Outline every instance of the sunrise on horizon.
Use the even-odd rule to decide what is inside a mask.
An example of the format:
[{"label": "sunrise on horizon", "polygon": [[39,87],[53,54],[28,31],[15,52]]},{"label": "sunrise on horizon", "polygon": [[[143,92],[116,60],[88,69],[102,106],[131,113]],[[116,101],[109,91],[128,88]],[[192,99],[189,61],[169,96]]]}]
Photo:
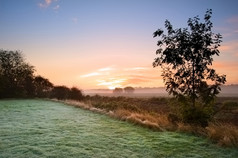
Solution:
[{"label": "sunrise on horizon", "polygon": [[167,18],[171,22],[174,28],[188,27],[186,25],[188,18],[199,15],[202,20],[204,14],[207,9],[213,9],[212,19],[215,33],[219,33],[223,36],[220,51],[220,56],[216,57],[214,61],[213,66],[219,74],[227,74],[227,84],[238,84],[238,51],[238,20],[237,1],[233,0],[227,1],[195,1],[183,0],[179,1],[143,0],[121,0],[123,1],[107,0],[97,1],[91,0],[87,1],[75,0],[70,1],[64,0],[36,0],[32,1],[24,0],[12,0],[8,1],[0,0],[0,17],[1,27],[0,32],[1,36],[0,43],[0,48],[7,50],[17,50],[21,51],[28,62],[35,67],[36,73],[47,78],[56,85],[76,86],[82,89],[113,89],[116,87],[124,87],[128,86],[137,87],[164,87],[161,71],[159,67],[153,68],[152,63],[156,55],[155,53],[157,48],[156,43],[158,39],[153,38],[153,32],[160,28],[164,28],[164,22]]},{"label": "sunrise on horizon", "polygon": [[238,0],[0,0],[0,158],[32,158],[36,157],[47,158],[51,157],[64,158],[149,158],[238,158],[238,8]]}]

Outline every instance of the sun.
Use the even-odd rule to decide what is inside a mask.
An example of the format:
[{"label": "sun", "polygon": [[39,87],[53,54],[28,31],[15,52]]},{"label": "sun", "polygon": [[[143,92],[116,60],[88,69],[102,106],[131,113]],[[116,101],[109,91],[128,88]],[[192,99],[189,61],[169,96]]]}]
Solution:
[{"label": "sun", "polygon": [[113,90],[118,87],[122,87],[122,84],[120,84],[126,81],[126,79],[118,79],[112,78],[114,79],[110,79],[104,80],[106,79],[102,80],[97,80],[97,82],[100,82],[96,85],[100,86],[104,86],[111,90]]},{"label": "sun", "polygon": [[113,90],[117,87],[114,86],[108,86],[108,89]]},{"label": "sun", "polygon": [[116,88],[122,87],[122,85],[117,84],[119,85],[115,85],[111,84],[113,85],[108,86],[108,89],[113,90]]}]

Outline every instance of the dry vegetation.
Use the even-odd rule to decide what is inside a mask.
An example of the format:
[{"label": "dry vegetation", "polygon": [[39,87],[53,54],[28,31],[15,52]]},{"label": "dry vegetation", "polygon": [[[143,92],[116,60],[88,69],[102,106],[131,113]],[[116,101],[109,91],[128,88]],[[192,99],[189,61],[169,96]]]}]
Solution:
[{"label": "dry vegetation", "polygon": [[207,127],[201,127],[197,125],[186,124],[178,119],[171,113],[171,109],[169,105],[170,98],[138,98],[116,97],[105,97],[96,95],[91,97],[88,96],[81,102],[69,100],[63,101],[67,104],[97,112],[105,114],[115,118],[155,130],[162,131],[168,130],[169,131],[176,131],[183,132],[192,133],[196,135],[208,137],[210,139],[215,143],[222,146],[231,146],[238,147],[238,98],[218,98],[217,103],[215,109],[215,114],[213,118],[209,123]]}]

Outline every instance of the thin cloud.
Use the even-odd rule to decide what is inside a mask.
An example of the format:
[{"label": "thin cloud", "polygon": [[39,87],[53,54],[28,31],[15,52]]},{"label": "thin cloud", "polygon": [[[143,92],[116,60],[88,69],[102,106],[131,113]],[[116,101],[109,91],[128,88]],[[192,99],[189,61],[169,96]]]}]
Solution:
[{"label": "thin cloud", "polygon": [[127,76],[130,78],[135,78],[147,80],[153,80],[162,79],[162,77],[158,74],[159,75],[146,74],[138,75],[140,74],[136,75],[131,75]]},{"label": "thin cloud", "polygon": [[81,75],[80,77],[84,78],[96,76],[102,75],[101,74],[97,72],[92,72],[94,73],[84,74],[86,75]]},{"label": "thin cloud", "polygon": [[216,69],[217,73],[221,74],[225,74],[226,75],[227,83],[225,84],[233,84],[237,83],[238,80],[237,73],[238,62],[234,61],[215,61],[213,65],[214,68]]},{"label": "thin cloud", "polygon": [[151,80],[137,78],[130,78],[132,79],[128,79],[128,83],[139,84],[146,82],[149,82]]},{"label": "thin cloud", "polygon": [[154,69],[148,66],[135,67],[125,68],[119,69],[121,68],[114,68],[117,66],[109,66],[102,68],[98,69],[92,73],[87,74],[80,77],[83,79],[88,80],[87,76],[88,77],[92,77],[90,79],[90,81],[94,80],[93,81],[97,86],[106,88],[113,89],[117,87],[122,87],[131,86],[135,87],[144,86],[161,85],[163,82],[162,78],[160,75],[160,69]]},{"label": "thin cloud", "polygon": [[230,33],[230,36],[237,36],[238,30],[237,31],[238,23],[238,15],[231,17],[226,20],[227,25],[226,29],[229,31],[226,31]]},{"label": "thin cloud", "polygon": [[102,71],[100,72],[105,71],[110,71],[115,69],[111,67],[104,67],[106,68],[102,68],[97,71]]},{"label": "thin cloud", "polygon": [[39,6],[39,7],[43,8],[47,8],[49,5],[50,7],[50,5],[52,2],[52,0],[44,0],[44,2],[38,4]]},{"label": "thin cloud", "polygon": [[52,9],[57,10],[61,7],[58,5],[57,5]]},{"label": "thin cloud", "polygon": [[[43,2],[39,3],[38,4],[39,7],[41,8],[45,8],[49,7],[52,3],[52,2],[56,2],[59,0],[44,0]],[[59,9],[59,5],[58,5],[55,7],[53,8]]]},{"label": "thin cloud", "polygon": [[110,89],[115,89],[117,87],[122,87],[123,83],[127,80],[125,79],[110,79],[112,80],[108,79],[110,80],[97,80],[98,84],[96,85],[101,86],[105,86]]},{"label": "thin cloud", "polygon": [[135,67],[131,68],[126,68],[125,71],[129,71],[138,70],[147,70],[149,68],[147,67]]},{"label": "thin cloud", "polygon": [[112,80],[97,80],[99,86],[100,85],[113,85],[122,83],[126,81],[126,79],[116,79]]},{"label": "thin cloud", "polygon": [[111,74],[107,71],[115,70],[111,67],[107,67],[99,69],[97,71],[87,74],[79,76],[82,78],[90,77],[97,76],[101,75],[102,77],[102,75],[107,76]]},{"label": "thin cloud", "polygon": [[[214,67],[224,71],[225,75],[227,73],[231,73],[232,71],[232,73],[237,72],[238,63],[234,61],[228,61],[230,62],[226,61],[227,62],[223,61],[215,61],[213,65]],[[234,73],[236,74],[238,73]],[[230,71],[227,71],[228,70]]]},{"label": "thin cloud", "polygon": [[238,41],[234,41],[236,40],[228,42],[227,42],[222,45],[221,46],[219,49],[222,55],[224,53],[229,53],[230,54],[234,56],[232,57],[237,57],[238,49]]},{"label": "thin cloud", "polygon": [[159,81],[161,81],[159,82],[163,81],[163,78],[162,77],[158,75],[159,76],[155,76],[151,74],[145,74],[141,75],[129,75],[124,78],[127,78],[126,82],[123,83],[126,85],[135,85],[137,86],[151,83],[155,83]]},{"label": "thin cloud", "polygon": [[233,24],[238,24],[238,16],[235,16],[231,17],[228,19],[227,20],[228,23]]}]

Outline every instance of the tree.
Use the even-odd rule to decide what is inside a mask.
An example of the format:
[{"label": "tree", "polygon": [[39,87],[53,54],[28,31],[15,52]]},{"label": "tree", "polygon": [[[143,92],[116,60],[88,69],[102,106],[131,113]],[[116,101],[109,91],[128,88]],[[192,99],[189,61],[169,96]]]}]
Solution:
[{"label": "tree", "polygon": [[129,86],[124,88],[125,93],[134,93],[135,89],[132,87]]},{"label": "tree", "polygon": [[34,89],[33,83],[33,79],[34,67],[27,63],[25,61],[21,52],[17,51],[14,51],[0,50],[0,84],[1,82],[0,89],[0,97],[4,98],[5,97],[22,97],[31,96],[32,92]]},{"label": "tree", "polygon": [[[173,27],[167,19],[165,22],[165,27],[167,30],[166,34],[161,28],[154,32],[154,37],[161,37],[157,44],[159,47],[155,53],[159,56],[154,59],[153,66],[161,66],[162,70],[162,75],[168,92],[181,100],[186,100],[191,103],[190,105],[190,111],[194,111],[197,107],[196,103],[197,104],[203,104],[202,107],[205,107],[211,104],[214,100],[215,96],[219,93],[220,89],[220,85],[226,82],[226,75],[218,75],[215,70],[211,68],[213,60],[214,55],[219,55],[218,47],[220,46],[222,36],[218,33],[219,34],[213,34],[212,29],[213,25],[211,21],[212,9],[206,11],[204,18],[204,22],[200,22],[199,16],[191,18],[187,21],[188,27],[186,28],[173,29]],[[190,119],[189,117],[186,119]],[[206,84],[209,83],[210,85]]]},{"label": "tree", "polygon": [[75,100],[81,100],[83,99],[83,95],[81,91],[80,89],[79,91],[79,89],[75,87],[69,88],[65,86],[56,86],[52,89],[51,94],[51,98],[56,98],[60,100],[70,99]]},{"label": "tree", "polygon": [[115,88],[113,91],[114,94],[119,94],[123,93],[123,89],[121,88]]},{"label": "tree", "polygon": [[53,84],[47,79],[41,76],[37,76],[35,77],[33,83],[34,81],[35,91],[35,96],[42,98],[43,97],[49,97],[49,93],[50,93],[53,87]]},{"label": "tree", "polygon": [[79,88],[73,87],[70,89],[69,95],[69,99],[76,100],[82,100],[83,96],[82,92],[80,91],[82,90],[77,89]]},{"label": "tree", "polygon": [[70,90],[68,87],[64,86],[55,86],[52,91],[51,93],[51,97],[54,98],[58,98],[56,99],[63,100],[68,99]]}]

